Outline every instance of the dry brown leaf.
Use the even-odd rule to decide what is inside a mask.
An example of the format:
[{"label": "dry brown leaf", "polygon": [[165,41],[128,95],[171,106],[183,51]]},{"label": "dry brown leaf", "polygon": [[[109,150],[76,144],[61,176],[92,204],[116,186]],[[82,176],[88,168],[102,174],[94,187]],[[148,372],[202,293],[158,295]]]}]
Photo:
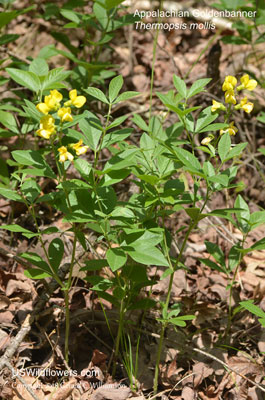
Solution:
[{"label": "dry brown leaf", "polygon": [[195,392],[191,387],[187,386],[185,386],[182,391],[182,394],[181,399],[186,400],[190,400],[195,398]]},{"label": "dry brown leaf", "polygon": [[53,400],[63,400],[67,399],[68,396],[70,396],[74,389],[77,381],[75,381],[77,380],[73,378],[71,379],[57,390],[56,392],[52,397]]},{"label": "dry brown leaf", "polygon": [[9,306],[11,302],[9,298],[8,297],[4,295],[0,295],[0,310],[4,310],[5,309]]},{"label": "dry brown leaf", "polygon": [[201,383],[204,379],[213,374],[214,370],[211,368],[206,364],[202,362],[198,362],[193,366],[194,380],[194,387],[197,388]]},{"label": "dry brown leaf", "polygon": [[10,338],[8,334],[4,331],[1,328],[0,330],[0,351],[3,352],[10,342]]},{"label": "dry brown leaf", "polygon": [[30,283],[27,281],[22,282],[18,280],[11,279],[10,281],[9,279],[6,289],[6,295],[9,296],[19,293],[31,293],[32,289]]},{"label": "dry brown leaf", "polygon": [[1,312],[0,315],[0,324],[7,325],[11,324],[13,320],[14,316],[10,311],[4,311],[6,312]]},{"label": "dry brown leaf", "polygon": [[92,358],[91,361],[93,364],[94,365],[99,366],[107,360],[108,356],[104,353],[96,349],[93,352]]},{"label": "dry brown leaf", "polygon": [[131,390],[127,387],[110,387],[106,385],[106,387],[102,386],[95,390],[95,391],[91,397],[91,400],[126,400],[131,392]]}]

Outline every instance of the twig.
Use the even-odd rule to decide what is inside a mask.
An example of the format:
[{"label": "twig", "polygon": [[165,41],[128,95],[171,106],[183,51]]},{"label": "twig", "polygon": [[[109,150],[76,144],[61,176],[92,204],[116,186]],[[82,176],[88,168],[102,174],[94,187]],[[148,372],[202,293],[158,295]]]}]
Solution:
[{"label": "twig", "polygon": [[14,369],[10,363],[9,361],[13,356],[17,350],[19,346],[25,337],[29,332],[31,328],[30,321],[30,315],[27,315],[27,316],[15,338],[12,339],[10,344],[6,350],[4,354],[0,359],[0,371],[6,366],[12,373],[13,377],[16,375],[18,379],[35,400],[39,400],[39,398],[35,395],[33,391],[27,384],[21,376],[16,372],[14,374]]},{"label": "twig", "polygon": [[202,354],[210,358],[224,366],[226,368],[238,375],[253,385],[257,387],[264,392],[265,392],[265,387],[262,386],[252,380],[234,369],[221,360],[211,354],[206,352],[202,350],[197,348],[193,348],[193,350]]},{"label": "twig", "polygon": [[12,366],[9,362],[10,361],[6,361],[5,364],[5,365],[12,373],[12,375],[17,377],[17,378],[34,399],[35,400],[40,400],[36,394],[34,393],[32,389],[26,382],[18,373]]},{"label": "twig", "polygon": [[25,337],[29,332],[31,328],[30,317],[30,315],[27,315],[16,337],[11,340],[10,344],[3,355],[0,359],[0,370],[6,365],[13,356],[17,350],[19,346]]}]

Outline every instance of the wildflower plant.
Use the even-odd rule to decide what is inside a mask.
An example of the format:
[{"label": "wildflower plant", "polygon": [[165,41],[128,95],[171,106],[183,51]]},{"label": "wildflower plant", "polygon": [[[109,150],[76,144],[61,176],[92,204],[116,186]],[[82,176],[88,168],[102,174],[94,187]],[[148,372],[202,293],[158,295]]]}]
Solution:
[{"label": "wildflower plant", "polygon": [[[225,94],[225,103],[215,101],[195,117],[194,112],[202,107],[190,105],[196,95],[204,92],[209,79],[196,80],[189,89],[184,80],[174,75],[173,81],[175,89],[166,94],[156,93],[168,111],[162,119],[153,116],[148,123],[137,113],[133,118],[134,126],[141,131],[140,142],[135,144],[129,140],[133,128],[121,127],[128,116],[112,117],[112,109],[114,105],[140,95],[136,92],[122,92],[123,77],[117,76],[110,81],[107,94],[95,87],[86,87],[82,94],[73,88],[66,97],[66,89],[61,81],[46,89],[34,88],[39,100],[34,103],[25,99],[24,116],[34,121],[34,132],[38,145],[35,150],[12,150],[12,165],[15,170],[12,175],[17,188],[9,182],[1,190],[2,196],[25,204],[35,223],[36,233],[17,224],[4,225],[0,228],[20,233],[28,238],[37,237],[41,245],[45,258],[34,252],[22,253],[22,257],[33,265],[24,272],[32,279],[55,278],[64,295],[65,305],[65,359],[69,361],[70,322],[69,301],[69,292],[73,284],[74,265],[86,273],[85,281],[99,298],[109,301],[118,311],[118,329],[114,341],[113,376],[118,358],[125,360],[133,387],[137,365],[130,367],[131,363],[123,354],[132,345],[127,330],[128,314],[136,310],[146,311],[151,308],[159,310],[160,337],[158,346],[154,380],[154,393],[158,387],[159,367],[166,327],[171,325],[177,329],[185,327],[195,316],[182,308],[182,303],[172,303],[171,295],[175,272],[181,268],[185,268],[184,250],[191,233],[198,228],[199,220],[213,216],[225,219],[243,232],[243,240],[231,247],[227,263],[221,249],[214,244],[206,243],[208,251],[216,261],[206,259],[200,260],[212,268],[226,273],[230,280],[230,295],[243,255],[253,249],[265,249],[265,240],[261,239],[250,248],[244,247],[247,234],[265,221],[264,210],[251,214],[243,198],[238,194],[233,208],[210,211],[206,211],[206,206],[214,193],[236,188],[235,180],[238,167],[235,162],[248,143],[239,143],[231,148],[231,138],[238,130],[230,119],[233,112],[241,108],[246,112],[251,108],[246,97],[238,101],[238,93],[253,88],[254,84],[244,76],[238,90],[236,77],[226,77],[223,87]],[[65,232],[56,227],[43,228],[37,211],[41,203],[47,204],[61,214],[70,227]],[[149,266],[164,267],[163,279],[169,276],[169,284],[165,299],[158,302],[148,294],[157,280],[148,278]],[[82,265],[76,254],[79,245],[87,255],[92,247],[86,234],[89,229],[95,233],[104,255],[86,259]],[[72,254],[67,278],[62,280],[59,273],[64,259],[65,235],[72,234]],[[189,222],[177,232],[167,229],[166,220],[176,213],[186,213]],[[118,197],[116,184],[125,182],[134,182],[140,190],[122,199]],[[48,193],[43,194],[39,183],[39,177],[54,179],[57,188]],[[89,101],[101,102],[106,116],[100,120],[95,113],[86,109]],[[175,112],[179,121],[165,129],[164,124],[168,112]],[[178,255],[172,256],[170,251],[173,241],[181,242]],[[58,236],[47,245],[42,236],[50,234]],[[198,147],[194,136],[203,136],[207,132],[207,136]],[[78,177],[73,179],[68,174],[68,167],[74,168]],[[199,160],[200,151],[204,151],[208,157],[203,163]],[[109,160],[103,160],[102,149],[109,152]],[[49,75],[47,71],[46,77],[38,79],[43,84]],[[224,122],[214,121],[223,115]],[[11,75],[17,79],[17,73],[11,70]]]}]

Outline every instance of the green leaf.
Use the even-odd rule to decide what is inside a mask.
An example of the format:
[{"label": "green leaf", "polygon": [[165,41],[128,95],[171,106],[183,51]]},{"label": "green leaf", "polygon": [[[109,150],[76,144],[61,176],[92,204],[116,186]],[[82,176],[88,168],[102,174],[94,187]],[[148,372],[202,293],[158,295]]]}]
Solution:
[{"label": "green leaf", "polygon": [[252,213],[250,216],[249,222],[251,226],[251,230],[253,230],[257,227],[263,224],[265,224],[265,211],[259,211]]},{"label": "green leaf", "polygon": [[103,7],[100,1],[100,5],[98,1],[94,3],[93,7],[93,11],[96,17],[102,28],[106,31],[109,23],[108,14],[107,14],[105,5],[104,3]]},{"label": "green leaf", "polygon": [[263,319],[265,319],[265,312],[259,307],[253,304],[253,300],[246,300],[248,301],[243,301],[239,303],[240,305],[255,315],[262,318]]},{"label": "green leaf", "polygon": [[199,220],[198,219],[200,215],[200,208],[194,207],[190,207],[192,208],[185,208],[185,212],[191,217],[191,219],[195,220]]},{"label": "green leaf", "polygon": [[[29,234],[31,234],[36,235],[33,232],[20,226],[16,224],[11,224],[13,225],[2,225],[1,224],[0,229],[4,229],[12,232],[16,232],[24,234],[24,233]],[[2,187],[1,190],[2,192]]]},{"label": "green leaf", "polygon": [[16,150],[11,152],[13,157],[19,164],[31,166],[42,167],[46,164],[45,161],[41,155],[38,151],[30,150]]},{"label": "green leaf", "polygon": [[43,272],[42,270],[35,268],[28,268],[28,269],[24,271],[24,275],[28,278],[33,279],[44,279],[52,276],[52,274],[48,272]]},{"label": "green leaf", "polygon": [[203,128],[198,132],[201,133],[211,131],[215,131],[226,128],[230,125],[229,124],[221,123],[216,123],[208,125],[207,126]]},{"label": "green leaf", "polygon": [[17,11],[12,11],[8,12],[1,12],[0,15],[0,29],[1,29],[11,21],[15,18],[16,18],[18,14]]},{"label": "green leaf", "polygon": [[35,180],[31,179],[27,179],[21,186],[21,191],[26,199],[30,202],[29,203],[33,204],[36,199],[39,195],[41,191],[41,189],[40,187]]},{"label": "green leaf", "polygon": [[53,267],[55,271],[58,271],[58,269],[62,260],[64,253],[64,245],[61,239],[57,238],[56,238],[54,239],[53,239],[49,246],[48,253],[50,261],[50,263]]},{"label": "green leaf", "polygon": [[124,116],[121,116],[115,119],[107,128],[107,130],[109,130],[122,124],[128,117],[127,115],[122,115]]},{"label": "green leaf", "polygon": [[128,310],[146,310],[152,308],[156,306],[156,301],[153,300],[148,298],[145,298],[138,301],[134,301],[128,308]]},{"label": "green leaf", "polygon": [[230,150],[225,159],[225,161],[229,161],[228,160],[241,155],[243,151],[248,144],[249,143],[240,143],[238,144]]},{"label": "green leaf", "polygon": [[106,254],[106,257],[110,267],[113,272],[117,270],[123,266],[126,262],[127,261],[127,257],[125,253],[122,249],[118,248],[111,248],[110,250],[109,248]]},{"label": "green leaf", "polygon": [[92,87],[88,87],[90,88],[84,89],[84,90],[86,93],[100,101],[104,103],[109,104],[109,102],[105,95],[104,94],[100,89]]},{"label": "green leaf", "polygon": [[195,131],[196,133],[201,132],[201,130],[213,122],[218,116],[218,114],[216,113],[212,113],[211,110],[211,106],[209,106],[200,113],[197,119]]},{"label": "green leaf", "polygon": [[174,85],[177,90],[182,97],[182,98],[186,98],[187,94],[187,90],[185,82],[179,77],[175,75],[174,74],[173,79]]},{"label": "green leaf", "polygon": [[41,88],[41,83],[39,77],[35,73],[28,71],[21,70],[13,68],[6,68],[6,70],[13,80],[20,85],[25,87],[33,91],[34,92],[39,92]]},{"label": "green leaf", "polygon": [[89,174],[91,170],[91,166],[87,161],[80,158],[74,160],[74,165],[78,172],[86,179],[90,178],[89,177]]},{"label": "green leaf", "polygon": [[29,71],[39,76],[44,76],[48,74],[49,70],[49,68],[47,62],[42,58],[35,58],[31,63],[29,67]]},{"label": "green leaf", "polygon": [[5,35],[1,35],[0,40],[0,44],[1,46],[9,43],[14,41],[19,38],[19,35],[15,34],[3,34]]},{"label": "green leaf", "polygon": [[115,207],[117,202],[117,197],[115,192],[111,185],[110,187],[99,187],[97,190],[97,197],[96,199],[98,203],[99,201],[101,205],[100,210],[107,214],[111,213]]},{"label": "green leaf", "polygon": [[0,157],[0,181],[1,181],[6,185],[8,185],[10,181],[9,176],[8,168],[6,162],[2,159]]},{"label": "green leaf", "polygon": [[36,266],[43,271],[47,272],[50,276],[52,273],[52,272],[48,264],[44,261],[42,257],[36,253],[30,252],[26,252],[28,253],[23,253],[19,255],[23,258],[24,258],[32,264]]},{"label": "green leaf", "polygon": [[241,253],[235,244],[234,246],[232,246],[229,252],[228,259],[228,264],[229,270],[230,272],[234,270],[237,266],[240,261],[241,257]]},{"label": "green leaf", "polygon": [[262,239],[258,241],[254,244],[252,245],[250,249],[255,250],[264,250],[265,248],[265,238],[262,238]]},{"label": "green leaf", "polygon": [[231,139],[229,133],[225,133],[221,138],[218,144],[218,151],[220,158],[222,162],[223,163],[225,159],[229,152],[231,145]]},{"label": "green leaf", "polygon": [[124,246],[124,249],[130,256],[133,260],[139,263],[146,265],[166,266],[168,267],[169,266],[168,262],[161,251],[155,247],[149,246],[151,247],[139,246],[135,247],[137,248],[132,249],[133,244],[131,244],[130,247],[126,248]]},{"label": "green leaf", "polygon": [[116,100],[112,103],[115,104],[116,104],[120,102],[128,100],[141,94],[139,93],[141,92],[132,91],[128,91],[126,92],[125,92],[118,96]]},{"label": "green leaf", "polygon": [[139,114],[134,114],[132,121],[133,122],[141,129],[146,132],[150,131],[149,130],[149,129],[147,125],[143,119]]},{"label": "green leaf", "polygon": [[193,96],[203,91],[204,87],[211,81],[211,78],[207,78],[205,79],[200,79],[194,82],[191,87],[188,91],[187,95],[187,99],[188,99]]},{"label": "green leaf", "polygon": [[13,115],[13,114],[10,113],[5,111],[0,110],[0,118],[1,124],[2,124],[7,128],[13,132],[17,134],[19,133],[19,130],[18,130],[16,121]]},{"label": "green leaf", "polygon": [[22,202],[24,203],[25,201],[23,199],[17,192],[10,189],[5,188],[1,188],[0,193],[0,195],[11,200]]},{"label": "green leaf", "polygon": [[42,83],[41,88],[43,90],[50,90],[54,89],[65,88],[66,86],[60,83],[63,81],[70,76],[69,75],[73,72],[69,71],[65,71],[63,67],[59,67],[59,68],[52,69],[45,78]]},{"label": "green leaf", "polygon": [[113,102],[117,97],[123,85],[123,79],[122,75],[118,75],[120,76],[117,76],[110,81],[109,88],[109,99],[110,103],[114,103]]},{"label": "green leaf", "polygon": [[216,270],[220,272],[226,272],[221,266],[209,259],[207,259],[199,258],[199,260],[210,268],[214,270]]},{"label": "green leaf", "polygon": [[186,150],[181,148],[175,148],[174,150],[178,158],[184,165],[188,167],[192,167],[196,170],[200,171],[201,170],[201,166],[199,161],[198,160],[193,154]]},{"label": "green leaf", "polygon": [[250,222],[249,224],[250,217],[250,213],[249,208],[247,204],[240,194],[238,195],[235,202],[234,206],[237,208],[243,209],[241,210],[243,211],[239,211],[236,215],[240,227],[243,232],[246,233],[249,231],[250,227]]},{"label": "green leaf", "polygon": [[71,10],[66,9],[62,9],[61,11],[60,9],[60,14],[67,19],[76,23],[77,24],[81,23],[80,22],[80,19],[77,14],[78,13],[76,13]]},{"label": "green leaf", "polygon": [[225,269],[226,267],[224,254],[217,244],[209,242],[210,241],[205,241],[205,243],[208,253],[212,255],[217,262]]},{"label": "green leaf", "polygon": [[105,267],[108,267],[108,263],[107,260],[103,259],[96,259],[94,260],[90,260],[85,262],[85,266],[81,268],[81,271],[95,271],[100,270]]}]

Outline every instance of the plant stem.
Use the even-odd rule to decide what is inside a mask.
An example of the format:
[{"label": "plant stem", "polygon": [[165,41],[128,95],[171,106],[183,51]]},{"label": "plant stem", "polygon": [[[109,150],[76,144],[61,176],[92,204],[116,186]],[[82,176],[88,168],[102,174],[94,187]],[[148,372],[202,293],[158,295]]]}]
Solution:
[{"label": "plant stem", "polygon": [[73,267],[74,267],[75,256],[77,241],[77,235],[75,226],[73,227],[74,231],[74,240],[73,244],[72,255],[68,279],[67,284],[64,291],[65,305],[65,359],[68,365],[69,359],[69,345],[70,325],[70,321],[69,300],[69,292],[71,288],[72,284]]},{"label": "plant stem", "polygon": [[[191,232],[195,226],[196,226],[198,221],[196,220],[195,220],[191,222],[189,227],[187,231],[183,242],[178,256],[174,268],[174,272],[171,274],[169,284],[167,296],[165,306],[165,310],[168,311],[172,288],[174,279],[174,275],[177,269],[179,263],[182,257],[186,244],[187,241]],[[167,325],[166,323],[163,323],[160,336],[157,355],[155,370],[154,384],[153,388],[154,394],[155,396],[157,393],[158,387],[159,367],[161,356],[164,337],[165,330]]]},{"label": "plant stem", "polygon": [[[159,29],[157,29],[156,32],[154,40],[153,51],[152,69],[151,72],[150,91],[150,98],[149,103],[150,101],[149,110],[149,126],[150,128],[150,123],[152,112],[152,101],[153,93],[154,75],[154,69],[156,58],[156,53],[158,38],[159,33]],[[161,12],[163,8],[163,0],[161,0],[160,5],[159,11],[160,11],[159,15],[161,15]],[[160,16],[158,21],[159,23],[161,22],[161,18]]]},{"label": "plant stem", "polygon": [[116,340],[114,357],[113,360],[112,376],[114,379],[116,372],[116,362],[118,358],[119,353],[119,349],[120,345],[121,337],[123,329],[123,319],[124,313],[123,300],[121,300],[120,310],[119,317],[119,323],[118,332]]}]

